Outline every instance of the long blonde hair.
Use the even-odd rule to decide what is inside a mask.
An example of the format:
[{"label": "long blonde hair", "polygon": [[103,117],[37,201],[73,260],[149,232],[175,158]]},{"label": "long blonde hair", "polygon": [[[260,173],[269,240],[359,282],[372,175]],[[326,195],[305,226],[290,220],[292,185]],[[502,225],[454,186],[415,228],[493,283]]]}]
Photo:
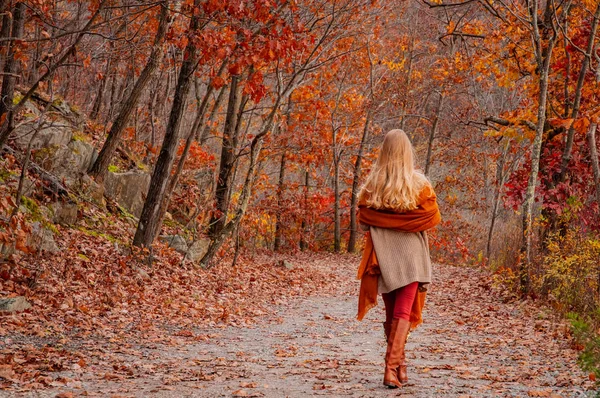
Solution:
[{"label": "long blonde hair", "polygon": [[425,175],[421,172],[415,169],[415,158],[414,149],[406,133],[398,128],[388,132],[385,136],[379,156],[359,194],[359,201],[365,202],[367,206],[377,209],[388,209],[396,211],[409,211],[417,208],[419,195],[423,188],[430,184]]}]

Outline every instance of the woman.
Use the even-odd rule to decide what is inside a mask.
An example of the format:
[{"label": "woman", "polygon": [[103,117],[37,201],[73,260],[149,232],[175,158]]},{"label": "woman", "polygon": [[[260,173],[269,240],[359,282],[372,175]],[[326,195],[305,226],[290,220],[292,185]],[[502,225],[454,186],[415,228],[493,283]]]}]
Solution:
[{"label": "woman", "polygon": [[358,320],[362,319],[368,310],[376,304],[377,292],[381,293],[385,306],[386,319],[384,329],[388,345],[385,358],[384,384],[390,388],[396,388],[407,382],[405,355],[405,343],[410,329],[421,323],[420,315],[424,300],[426,287],[431,281],[431,264],[426,230],[438,224],[441,220],[434,191],[428,179],[419,171],[415,170],[414,150],[406,133],[401,130],[391,130],[385,136],[379,157],[359,194],[359,221],[364,228],[369,230],[358,276],[361,281]]}]

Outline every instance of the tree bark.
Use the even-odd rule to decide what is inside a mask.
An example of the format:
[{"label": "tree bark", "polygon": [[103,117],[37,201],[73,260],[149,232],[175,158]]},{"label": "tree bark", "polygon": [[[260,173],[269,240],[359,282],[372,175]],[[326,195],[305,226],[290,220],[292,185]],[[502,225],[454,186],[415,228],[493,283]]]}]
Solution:
[{"label": "tree bark", "polygon": [[588,142],[594,179],[595,190],[596,198],[596,202],[600,208],[600,171],[596,140],[597,123],[592,123],[587,133]]},{"label": "tree bark", "polygon": [[15,39],[19,39],[23,36],[26,7],[24,2],[19,2],[14,6],[13,13],[13,17],[11,31],[11,38],[13,38],[9,45],[9,49],[4,67],[4,75],[2,81],[2,89],[0,93],[0,119],[6,127],[6,133],[0,133],[0,149],[3,147],[12,129],[13,119],[13,113],[8,111],[13,108],[14,93],[16,84],[16,75],[19,63],[15,58],[16,46]]},{"label": "tree bark", "polygon": [[[248,168],[240,196],[239,203],[231,221],[226,221],[218,234],[211,235],[211,240],[207,252],[200,262],[202,266],[208,267],[214,256],[225,240],[239,225],[246,212],[258,170],[260,169],[258,159],[262,149],[263,141],[266,135],[273,129],[274,121],[282,100],[289,95],[293,85],[294,79],[293,77],[281,94],[280,92],[272,107],[270,112],[265,118],[255,137],[252,140],[250,144],[250,159]],[[230,90],[234,89],[232,84]]]},{"label": "tree bark", "polygon": [[[11,33],[12,17],[11,19],[12,14],[8,13],[10,5],[10,0],[0,0],[0,10],[3,14],[2,19],[2,23],[0,29],[0,37],[4,39],[9,38]],[[10,46],[10,42],[5,42],[3,41],[0,45],[0,70],[4,70],[7,52],[6,48]]]},{"label": "tree bark", "polygon": [[[283,224],[282,219],[283,213],[283,199],[285,188],[285,175],[287,159],[286,154],[286,149],[282,147],[282,153],[280,158],[277,194],[277,208],[275,212],[275,226],[274,251],[278,251],[281,249],[283,238]],[[290,99],[287,104],[285,115],[286,125],[286,130],[289,134],[289,129],[288,129],[290,118],[290,114],[292,110],[293,104],[292,100]],[[277,132],[280,133],[280,128],[277,128]]]},{"label": "tree bark", "polygon": [[[549,38],[545,49],[543,39],[539,32],[538,19],[538,1],[533,1],[529,9],[531,20],[533,40],[536,56],[539,74],[539,80],[538,84],[539,88],[536,133],[531,150],[531,168],[523,206],[523,222],[522,229],[524,238],[521,252],[524,257],[520,263],[520,283],[522,292],[526,294],[529,290],[529,268],[532,261],[533,227],[533,210],[538,177],[546,114],[549,81],[549,73],[551,62],[552,54],[556,40],[556,34]],[[549,20],[543,21],[550,26],[553,24],[551,15]],[[550,0],[548,0],[546,7],[551,7]]]},{"label": "tree bark", "polygon": [[[176,87],[171,110],[163,142],[152,176],[149,189],[133,242],[137,246],[150,247],[160,228],[158,213],[162,197],[165,192],[174,161],[179,138],[179,129],[190,87],[190,83],[196,67],[197,57],[197,50],[192,37],[198,30],[200,16],[198,16],[196,8],[190,20],[188,31],[189,39],[184,54]],[[195,5],[199,8],[199,0],[196,0]]]},{"label": "tree bark", "polygon": [[[599,3],[594,14],[587,45],[586,50],[587,53],[583,59],[576,87],[571,117],[574,121],[578,117],[580,108],[583,88],[590,63],[590,59],[595,46],[595,42],[600,16],[600,3]],[[558,177],[558,182],[564,182],[569,163],[571,159],[573,145],[575,132],[575,130],[572,126],[568,129],[566,142],[562,157],[560,173]]]},{"label": "tree bark", "polygon": [[488,235],[486,245],[486,258],[490,259],[491,251],[491,244],[500,202],[501,194],[505,179],[504,167],[510,144],[508,140],[503,149],[503,152],[501,156],[498,160],[496,172],[496,185],[493,198],[490,225],[488,231]]},{"label": "tree bark", "polygon": [[362,169],[362,162],[368,136],[371,118],[371,112],[368,112],[366,118],[362,136],[353,171],[353,181],[351,191],[350,220],[350,235],[349,235],[347,251],[351,253],[355,252],[358,232],[357,217],[357,207],[359,186]]},{"label": "tree bark", "polygon": [[275,228],[274,251],[279,251],[281,247],[282,239],[282,229],[283,227],[281,217],[283,202],[283,195],[285,178],[286,156],[286,152],[284,151],[281,156],[280,161],[280,166],[278,183],[277,198],[276,221]]},{"label": "tree bark", "polygon": [[226,118],[223,132],[222,147],[220,159],[218,178],[215,191],[215,206],[216,210],[211,219],[209,232],[211,239],[217,239],[224,227],[226,221],[229,202],[229,195],[231,179],[234,163],[234,152],[235,132],[237,121],[238,112],[240,105],[240,97],[239,76],[235,75],[231,77],[231,81]]},{"label": "tree bark", "polygon": [[[29,62],[30,66],[29,71],[29,75],[27,76],[27,80],[28,84],[33,84],[39,77],[39,73],[38,66],[40,65],[40,61],[42,50],[41,51],[42,45],[42,41],[37,41],[35,44],[35,50],[33,55],[33,59]],[[39,40],[41,36],[42,28],[38,25],[36,25],[35,30],[35,39]]]},{"label": "tree bark", "polygon": [[299,245],[301,251],[305,251],[308,247],[308,242],[307,238],[308,232],[308,219],[307,221],[308,213],[308,199],[309,189],[310,175],[307,167],[305,172],[305,176],[304,199],[304,213],[301,224],[301,233]]},{"label": "tree bark", "polygon": [[168,27],[169,16],[168,1],[160,5],[161,8],[159,24],[150,55],[146,64],[129,95],[129,96],[122,105],[120,111],[112,125],[105,142],[96,160],[90,169],[89,174],[95,177],[100,181],[105,177],[108,167],[121,140],[121,137],[130,117],[136,106],[146,85],[154,73],[162,58],[162,43]]},{"label": "tree bark", "polygon": [[[204,122],[205,117],[208,107],[208,102],[213,90],[212,82],[209,82],[206,92],[198,108],[196,116],[192,126],[187,134],[185,146],[178,162],[175,172],[170,179],[165,193],[162,198],[157,216],[161,225],[169,204],[171,196],[176,186],[183,171],[188,154],[195,137],[195,133],[198,129],[198,126]],[[224,61],[218,74],[219,76],[225,68],[226,63]]]},{"label": "tree bark", "polygon": [[198,136],[198,141],[200,145],[204,145],[208,139],[210,134],[211,129],[211,125],[215,118],[218,110],[222,102],[224,97],[224,93],[226,92],[227,86],[223,86],[220,90],[218,95],[214,103],[211,111],[206,123],[202,127],[201,133]]},{"label": "tree bark", "polygon": [[249,202],[259,166],[258,158],[261,151],[264,138],[273,127],[273,121],[280,102],[279,98],[274,105],[272,110],[264,122],[258,133],[252,140],[250,146],[250,162],[240,196],[240,203],[235,212],[232,219],[224,224],[219,234],[211,239],[207,252],[200,262],[203,267],[209,267],[215,254],[229,235],[238,228],[246,211]]},{"label": "tree bark", "polygon": [[106,66],[105,71],[98,85],[98,89],[92,108],[90,115],[90,120],[97,120],[98,116],[99,116],[102,105],[106,83],[112,62],[110,58],[106,62]]},{"label": "tree bark", "polygon": [[[149,115],[150,133],[150,148],[155,148],[157,144],[156,141],[156,130],[155,121],[159,116],[157,110],[160,103],[157,102],[159,93],[162,88],[162,84],[164,73],[163,71],[157,75],[159,76],[155,75],[156,83],[150,91],[148,102]],[[150,158],[150,150],[148,150],[146,154],[146,159]]]},{"label": "tree bark", "polygon": [[337,138],[336,129],[334,129],[333,140],[334,145],[333,150],[334,176],[333,182],[334,194],[334,252],[338,254],[341,250],[341,226],[340,203],[339,169],[340,165],[340,155],[337,154],[335,145]]},{"label": "tree bark", "polygon": [[113,118],[116,100],[117,82],[117,78],[119,66],[119,60],[117,60],[112,68],[112,72],[110,75],[110,94],[108,104],[108,109],[105,116],[104,120],[104,124],[108,125]]},{"label": "tree bark", "polygon": [[428,177],[430,171],[432,154],[433,144],[437,132],[441,111],[443,106],[444,96],[443,91],[440,91],[435,115],[430,132],[428,140],[427,151],[425,166],[425,173]]}]

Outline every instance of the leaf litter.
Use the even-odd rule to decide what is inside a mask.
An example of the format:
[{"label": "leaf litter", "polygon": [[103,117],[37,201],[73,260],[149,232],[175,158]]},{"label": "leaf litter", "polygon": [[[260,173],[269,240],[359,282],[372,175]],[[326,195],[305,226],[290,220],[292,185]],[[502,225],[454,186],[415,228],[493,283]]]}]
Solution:
[{"label": "leaf litter", "polygon": [[[425,313],[425,323],[409,337],[408,356],[411,381],[401,390],[386,390],[381,383],[384,349],[381,301],[364,322],[355,321],[357,283],[354,278],[358,257],[321,254],[301,254],[285,257],[295,265],[290,271],[276,265],[279,260],[267,255],[243,258],[235,268],[224,262],[207,271],[180,262],[174,267],[150,267],[107,246],[85,254],[91,260],[62,264],[58,258],[51,263],[58,271],[67,266],[69,278],[48,274],[30,291],[14,291],[27,296],[35,304],[30,311],[2,317],[0,383],[6,393],[17,396],[83,396],[189,396],[200,397],[237,396],[256,397],[353,396],[364,397],[405,395],[418,397],[441,396],[459,397],[514,396],[572,396],[592,391],[594,384],[576,365],[577,351],[571,347],[568,326],[548,315],[549,311],[528,301],[514,301],[495,290],[487,273],[474,268],[437,265]],[[163,263],[180,261],[168,249],[160,254]],[[72,244],[81,244],[83,240],[70,236]],[[136,268],[143,269],[149,278],[141,277]]]}]

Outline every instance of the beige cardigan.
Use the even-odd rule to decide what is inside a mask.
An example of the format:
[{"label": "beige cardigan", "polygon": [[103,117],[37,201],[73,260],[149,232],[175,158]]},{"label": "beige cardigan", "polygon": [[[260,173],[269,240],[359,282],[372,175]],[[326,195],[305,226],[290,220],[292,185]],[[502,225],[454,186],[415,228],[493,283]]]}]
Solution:
[{"label": "beige cardigan", "polygon": [[402,232],[384,228],[370,227],[370,231],[375,251],[381,272],[378,283],[378,293],[387,293],[416,281],[424,285],[431,283],[431,264],[427,232]]}]

